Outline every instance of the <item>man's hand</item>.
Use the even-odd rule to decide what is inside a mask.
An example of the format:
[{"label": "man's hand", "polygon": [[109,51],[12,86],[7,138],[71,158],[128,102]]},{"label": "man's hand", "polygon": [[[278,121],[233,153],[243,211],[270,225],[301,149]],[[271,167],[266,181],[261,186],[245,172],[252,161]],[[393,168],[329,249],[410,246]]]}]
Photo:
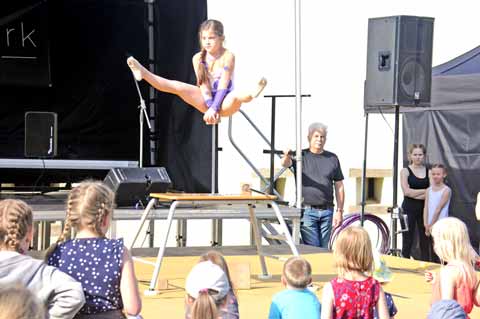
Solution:
[{"label": "man's hand", "polygon": [[341,225],[343,220],[343,211],[341,210],[336,210],[333,215],[333,219],[332,222],[333,228],[335,228]]}]

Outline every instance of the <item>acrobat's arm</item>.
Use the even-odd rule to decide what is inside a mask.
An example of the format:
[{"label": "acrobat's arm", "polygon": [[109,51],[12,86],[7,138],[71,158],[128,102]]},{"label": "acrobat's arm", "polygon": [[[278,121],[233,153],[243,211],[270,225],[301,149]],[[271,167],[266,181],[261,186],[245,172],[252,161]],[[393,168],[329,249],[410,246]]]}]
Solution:
[{"label": "acrobat's arm", "polygon": [[229,52],[226,52],[225,60],[225,64],[223,68],[221,76],[219,80],[216,94],[212,104],[212,105],[208,107],[213,109],[217,112],[219,112],[224,99],[228,92],[228,88],[230,84],[235,64],[235,58],[233,54]]}]

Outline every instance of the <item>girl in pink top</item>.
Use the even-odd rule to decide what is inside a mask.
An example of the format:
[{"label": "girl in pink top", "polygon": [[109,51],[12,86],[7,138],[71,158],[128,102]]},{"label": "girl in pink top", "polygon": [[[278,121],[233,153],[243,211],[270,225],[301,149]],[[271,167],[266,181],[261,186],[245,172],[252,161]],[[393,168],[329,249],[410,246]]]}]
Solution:
[{"label": "girl in pink top", "polygon": [[432,282],[433,286],[432,291],[432,303],[442,299],[454,299],[460,304],[468,315],[472,310],[474,303],[479,307],[479,302],[475,297],[475,291],[477,287],[478,280],[473,265],[478,257],[471,245],[466,225],[458,219],[453,217],[447,217],[438,221],[433,225],[431,233],[434,241],[434,250],[442,262],[447,262],[446,266],[442,267],[438,275],[432,272],[426,272],[425,277],[428,282]]},{"label": "girl in pink top", "polygon": [[321,319],[374,319],[374,308],[376,307],[378,311],[378,319],[385,319],[390,318],[389,315],[384,292],[379,282],[364,273],[371,273],[373,268],[373,258],[371,242],[368,233],[362,227],[354,226],[350,226],[341,232],[335,242],[333,249],[334,257],[339,276],[335,278],[325,285],[323,290]]}]

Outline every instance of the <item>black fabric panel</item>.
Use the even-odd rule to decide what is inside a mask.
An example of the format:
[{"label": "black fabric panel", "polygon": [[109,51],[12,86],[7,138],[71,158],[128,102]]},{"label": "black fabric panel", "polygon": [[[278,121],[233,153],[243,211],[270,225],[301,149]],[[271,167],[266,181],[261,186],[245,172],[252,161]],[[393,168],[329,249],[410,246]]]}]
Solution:
[{"label": "black fabric panel", "polygon": [[[185,103],[179,98],[170,94],[158,93],[158,114],[157,125],[159,132],[158,140],[159,144],[158,165],[166,167],[175,189],[190,192],[210,192],[211,166],[211,127],[204,124],[202,119],[203,114]],[[157,28],[158,40],[155,48],[157,55],[156,72],[164,77],[192,84],[196,83],[195,73],[191,62],[194,54],[199,51],[198,34],[198,28],[200,24],[207,16],[207,9],[206,0],[173,1],[169,0],[156,0],[156,21],[161,21]]]},{"label": "black fabric panel", "polygon": [[[28,111],[48,111],[58,113],[58,159],[87,159],[138,160],[139,141],[138,98],[131,73],[125,62],[128,55],[134,55],[144,64],[148,63],[147,9],[144,1],[108,0],[49,0],[49,30],[51,70],[53,87],[47,88],[0,86],[0,158],[24,158],[24,114]],[[207,191],[210,179],[210,129],[203,123],[201,114],[172,95],[158,93],[156,122],[158,149],[156,166],[166,166],[175,188],[190,191]],[[156,0],[155,5],[155,56],[156,73],[169,78],[194,83],[194,74],[190,58],[198,49],[197,31],[199,25],[207,16],[206,0]],[[0,13],[12,11],[32,2],[24,0],[0,1]],[[149,159],[148,131],[145,124],[144,147],[144,159]],[[148,85],[143,81],[140,85],[148,106]],[[33,180],[38,176],[31,174]]]},{"label": "black fabric panel", "polygon": [[459,218],[467,224],[474,247],[478,248],[480,237],[480,223],[476,220],[475,213],[476,196],[480,189],[480,131],[477,126],[480,121],[480,111],[472,110],[463,110],[462,112],[454,111],[430,111],[415,113],[408,113],[403,115],[403,140],[404,166],[407,166],[407,148],[409,144],[416,143],[426,144],[427,150],[427,164],[441,163],[447,166],[448,173],[446,182],[452,189],[452,197],[449,214]]}]

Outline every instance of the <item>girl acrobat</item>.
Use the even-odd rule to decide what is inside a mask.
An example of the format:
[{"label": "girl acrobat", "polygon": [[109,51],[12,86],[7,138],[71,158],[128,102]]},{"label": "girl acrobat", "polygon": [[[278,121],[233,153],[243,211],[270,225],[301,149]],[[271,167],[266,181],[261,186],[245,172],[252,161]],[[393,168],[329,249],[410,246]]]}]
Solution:
[{"label": "girl acrobat", "polygon": [[182,82],[164,78],[152,73],[144,67],[133,57],[127,58],[127,64],[131,69],[137,81],[144,79],[155,88],[160,91],[174,94],[204,114],[203,119],[208,124],[217,124],[221,116],[229,116],[238,111],[242,103],[246,103],[259,96],[267,83],[266,79],[262,78],[255,89],[250,92],[244,93],[237,92],[233,87],[233,77],[235,66],[235,55],[223,46],[225,37],[222,23],[216,20],[205,20],[199,28],[199,39],[202,50],[193,56],[192,61],[197,79],[197,86]]}]

